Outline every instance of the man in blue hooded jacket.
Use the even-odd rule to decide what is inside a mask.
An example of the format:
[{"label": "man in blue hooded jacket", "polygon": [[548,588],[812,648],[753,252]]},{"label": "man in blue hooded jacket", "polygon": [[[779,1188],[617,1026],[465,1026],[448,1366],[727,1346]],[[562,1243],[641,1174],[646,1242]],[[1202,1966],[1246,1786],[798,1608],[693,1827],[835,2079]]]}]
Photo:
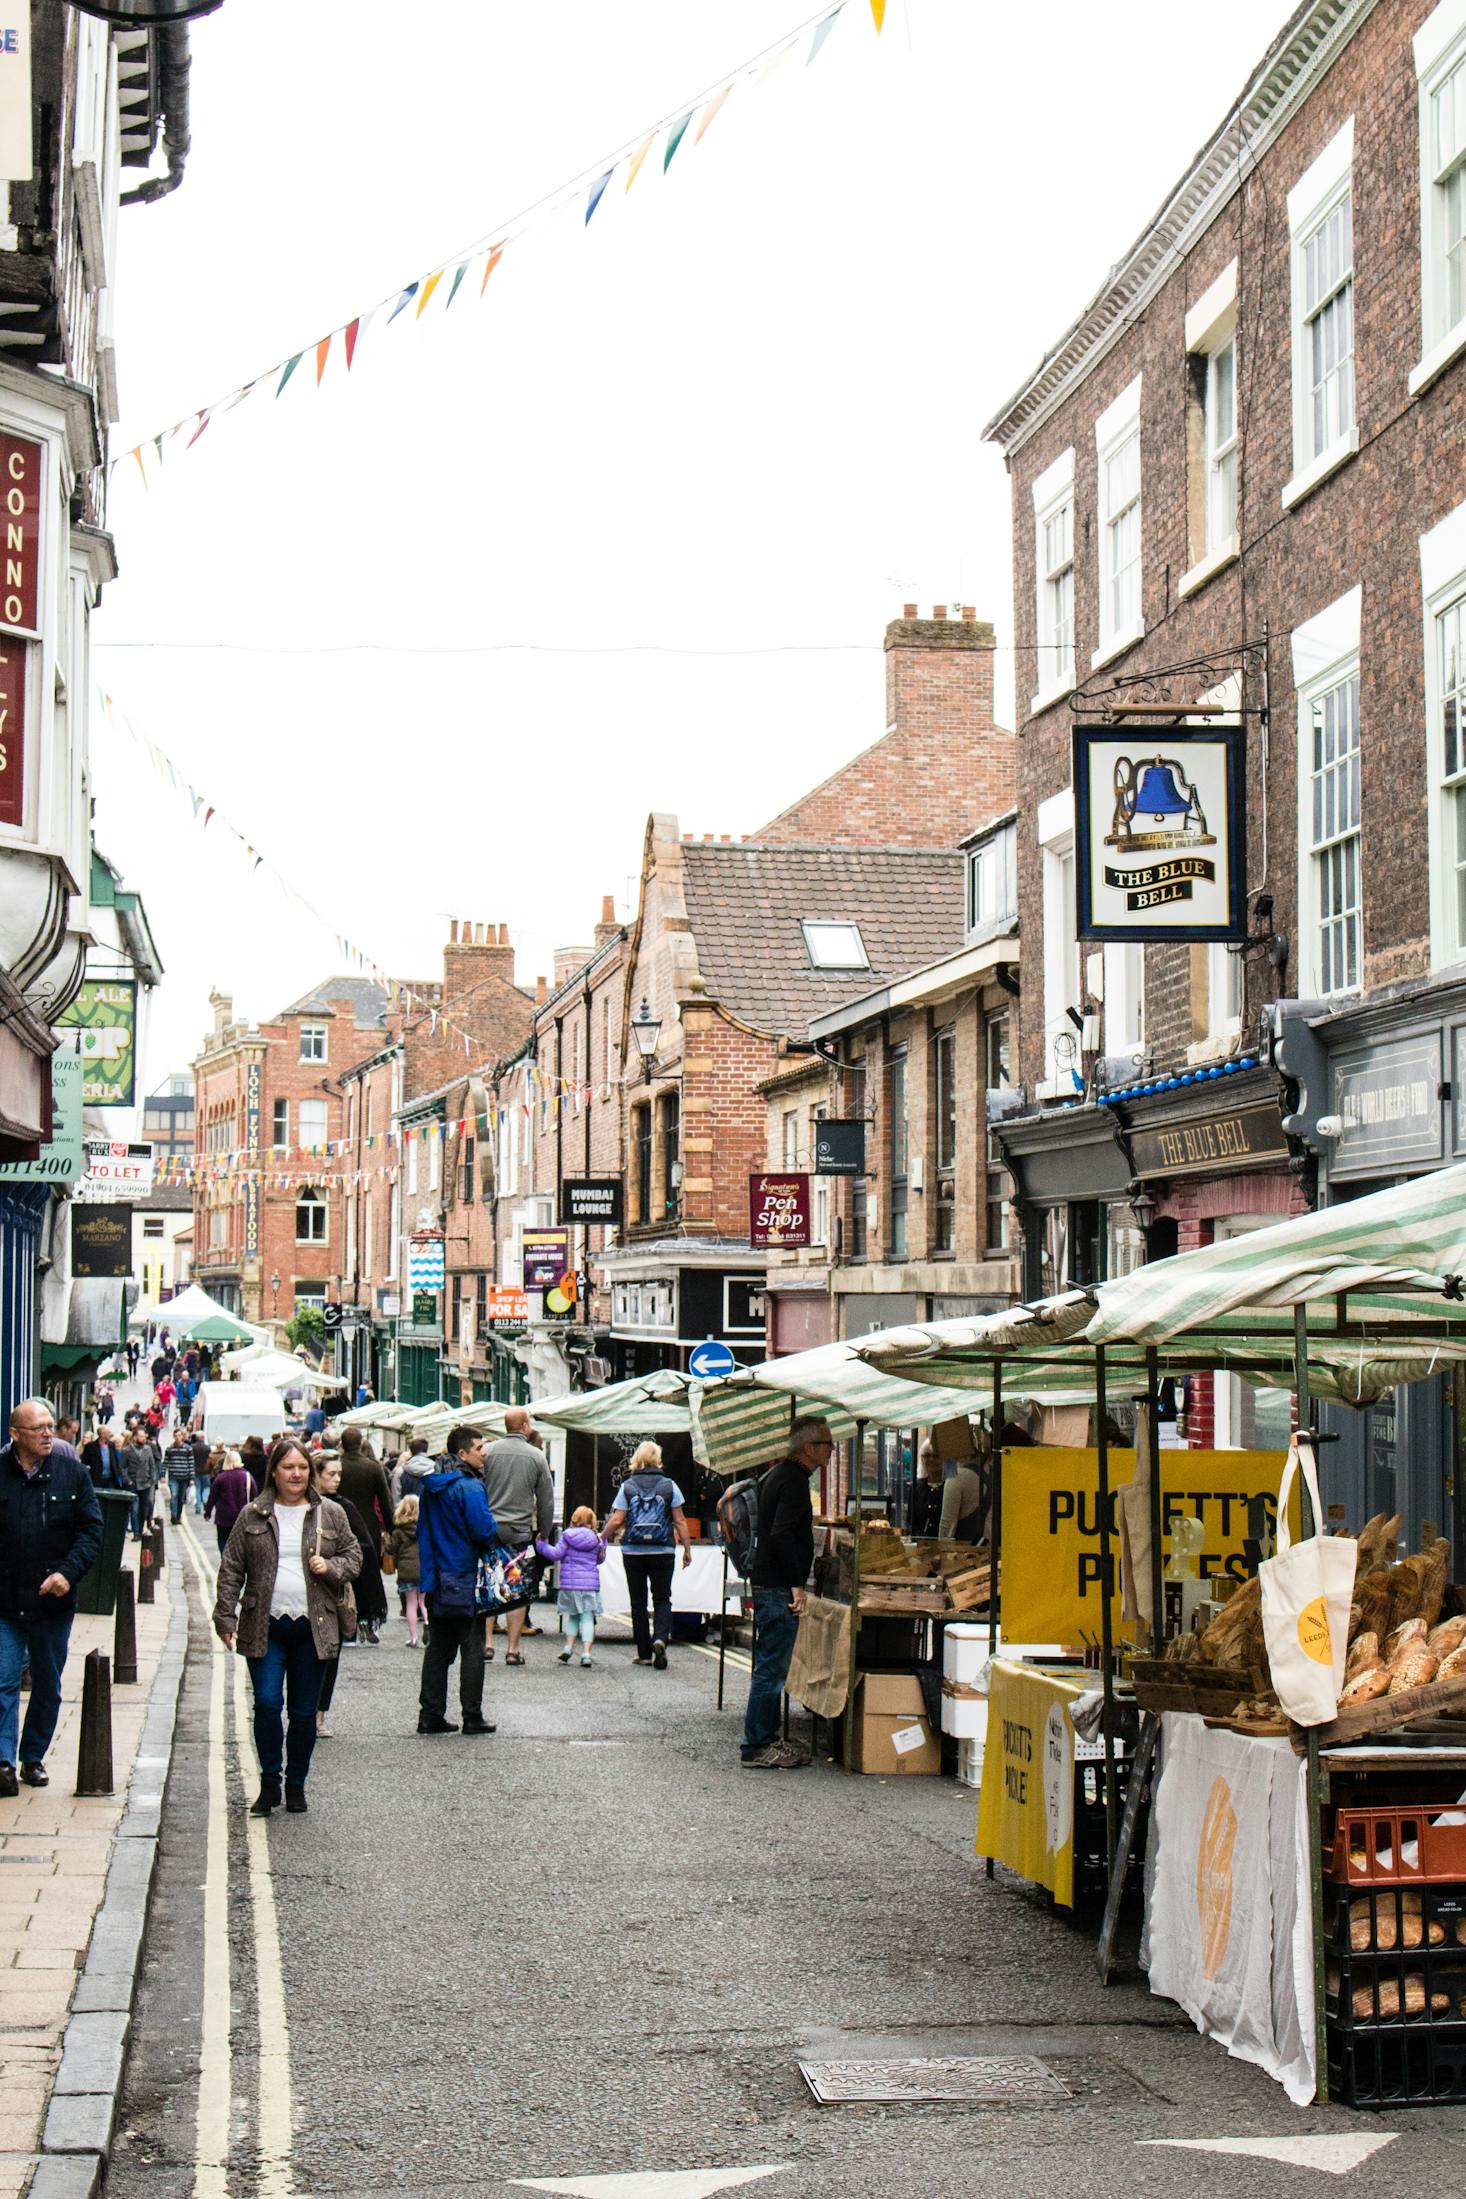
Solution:
[{"label": "man in blue hooded jacket", "polygon": [[421,1670],[419,1734],[442,1734],[460,1730],[446,1718],[448,1673],[456,1655],[459,1660],[459,1689],[465,1735],[493,1733],[482,1712],[485,1660],[484,1618],[474,1611],[474,1593],[478,1558],[498,1541],[497,1527],[482,1482],[483,1440],[478,1431],[462,1425],[449,1432],[446,1456],[420,1484],[418,1532],[420,1583],[432,1624]]}]

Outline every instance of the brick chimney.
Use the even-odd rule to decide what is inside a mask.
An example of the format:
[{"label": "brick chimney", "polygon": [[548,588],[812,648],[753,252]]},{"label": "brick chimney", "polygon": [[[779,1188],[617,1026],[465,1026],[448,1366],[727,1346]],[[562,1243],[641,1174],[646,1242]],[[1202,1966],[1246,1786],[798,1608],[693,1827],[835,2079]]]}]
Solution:
[{"label": "brick chimney", "polygon": [[1012,732],[992,724],[994,629],[966,606],[949,618],[946,605],[936,605],[930,618],[919,617],[911,604],[886,627],[886,728],[883,736],[756,832],[756,841],[779,845],[953,848],[970,832],[1014,805],[1016,784],[1015,742]]},{"label": "brick chimney", "polygon": [[949,617],[947,605],[935,605],[930,619],[913,615],[914,607],[906,604],[903,617],[888,623],[884,639],[886,659],[886,717],[888,727],[929,730],[939,737],[970,739],[974,730],[992,723],[994,630],[990,623],[978,621],[971,606]]},{"label": "brick chimney", "polygon": [[555,948],[553,952],[553,990],[558,991],[590,957],[592,950],[585,946]]},{"label": "brick chimney", "polygon": [[481,990],[487,980],[497,978],[507,985],[513,985],[514,959],[507,926],[459,918],[450,923],[450,940],[444,950],[443,987],[443,1008],[451,1015],[454,1005]]},{"label": "brick chimney", "polygon": [[621,928],[616,920],[614,895],[605,895],[603,899],[601,917],[595,928],[594,943],[596,951],[603,948],[617,937]]},{"label": "brick chimney", "polygon": [[538,975],[535,980],[535,1004],[538,1008],[544,1006],[548,998],[549,987],[545,975]]}]

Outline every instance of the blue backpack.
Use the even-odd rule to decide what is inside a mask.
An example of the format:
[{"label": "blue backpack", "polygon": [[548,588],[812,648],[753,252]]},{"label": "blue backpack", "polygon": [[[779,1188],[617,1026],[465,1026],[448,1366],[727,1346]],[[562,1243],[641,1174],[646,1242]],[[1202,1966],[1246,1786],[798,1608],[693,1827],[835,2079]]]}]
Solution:
[{"label": "blue backpack", "polygon": [[623,1545],[629,1549],[666,1547],[672,1542],[672,1525],[669,1495],[672,1486],[664,1475],[638,1475],[629,1477],[625,1485],[627,1520],[623,1535]]}]

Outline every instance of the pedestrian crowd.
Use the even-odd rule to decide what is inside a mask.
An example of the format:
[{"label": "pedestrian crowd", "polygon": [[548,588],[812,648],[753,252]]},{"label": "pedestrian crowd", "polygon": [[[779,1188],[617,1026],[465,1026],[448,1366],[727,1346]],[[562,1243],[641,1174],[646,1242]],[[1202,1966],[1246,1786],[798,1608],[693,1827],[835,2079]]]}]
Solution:
[{"label": "pedestrian crowd", "polygon": [[[261,1782],[252,1813],[303,1812],[314,1745],[325,1738],[343,1649],[379,1643],[394,1582],[411,1647],[420,1649],[417,1732],[426,1735],[494,1733],[484,1713],[485,1672],[502,1616],[507,1666],[524,1667],[531,1601],[543,1567],[556,1566],[561,1666],[592,1667],[608,1545],[619,1543],[638,1665],[667,1669],[676,1564],[693,1561],[686,1500],[654,1441],[638,1444],[603,1522],[585,1505],[557,1526],[552,1477],[526,1409],[506,1412],[504,1437],[490,1444],[469,1424],[453,1428],[438,1456],[418,1436],[389,1475],[356,1426],[342,1429],[338,1451],[323,1447],[323,1430],[211,1447],[190,1411],[202,1361],[193,1348],[168,1360],[164,1338],[150,1407],[130,1407],[114,1433],[115,1399],[99,1390],[94,1433],[76,1450],[79,1429],[36,1398],[16,1406],[0,1461],[0,1796],[48,1782],[43,1762],[55,1729],[76,1587],[101,1550],[100,1490],[127,1494],[135,1539],[149,1532],[158,1488],[166,1481],[174,1525],[189,1508],[213,1522],[219,1550],[213,1627],[248,1663]],[[787,1457],[744,1488],[746,1544],[733,1554],[750,1583],[755,1619],[754,1656],[740,1760],[749,1769],[800,1769],[809,1752],[779,1738],[780,1706],[814,1553],[810,1479],[827,1464],[834,1444],[826,1423],[808,1419],[793,1427]],[[455,1664],[460,1724],[448,1719],[448,1689]],[[18,1713],[23,1669],[32,1678],[23,1731]]]}]

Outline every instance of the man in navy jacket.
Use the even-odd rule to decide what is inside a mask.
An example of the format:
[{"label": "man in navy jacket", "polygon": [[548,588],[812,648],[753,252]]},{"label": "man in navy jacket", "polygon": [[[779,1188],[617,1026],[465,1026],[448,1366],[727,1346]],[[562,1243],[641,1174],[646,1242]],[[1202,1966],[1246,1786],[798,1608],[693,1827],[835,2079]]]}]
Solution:
[{"label": "man in navy jacket", "polygon": [[[0,1797],[17,1795],[17,1765],[25,1783],[40,1788],[50,1783],[43,1761],[55,1731],[61,1698],[61,1682],[74,1612],[76,1584],[96,1561],[102,1542],[101,1510],[89,1474],[77,1458],[53,1454],[55,1427],[50,1407],[44,1399],[28,1399],[14,1407],[10,1420],[10,1443],[0,1450]],[[21,1671],[30,1663],[31,1688],[23,1732],[18,1732]]]},{"label": "man in navy jacket", "polygon": [[421,1482],[418,1539],[421,1590],[427,1602],[431,1629],[421,1671],[419,1733],[440,1734],[459,1730],[446,1717],[448,1672],[456,1655],[460,1659],[459,1686],[464,1735],[494,1732],[482,1713],[485,1660],[484,1618],[475,1612],[474,1595],[478,1558],[498,1542],[498,1530],[482,1483],[483,1439],[477,1430],[460,1425],[449,1433],[446,1458]]}]

